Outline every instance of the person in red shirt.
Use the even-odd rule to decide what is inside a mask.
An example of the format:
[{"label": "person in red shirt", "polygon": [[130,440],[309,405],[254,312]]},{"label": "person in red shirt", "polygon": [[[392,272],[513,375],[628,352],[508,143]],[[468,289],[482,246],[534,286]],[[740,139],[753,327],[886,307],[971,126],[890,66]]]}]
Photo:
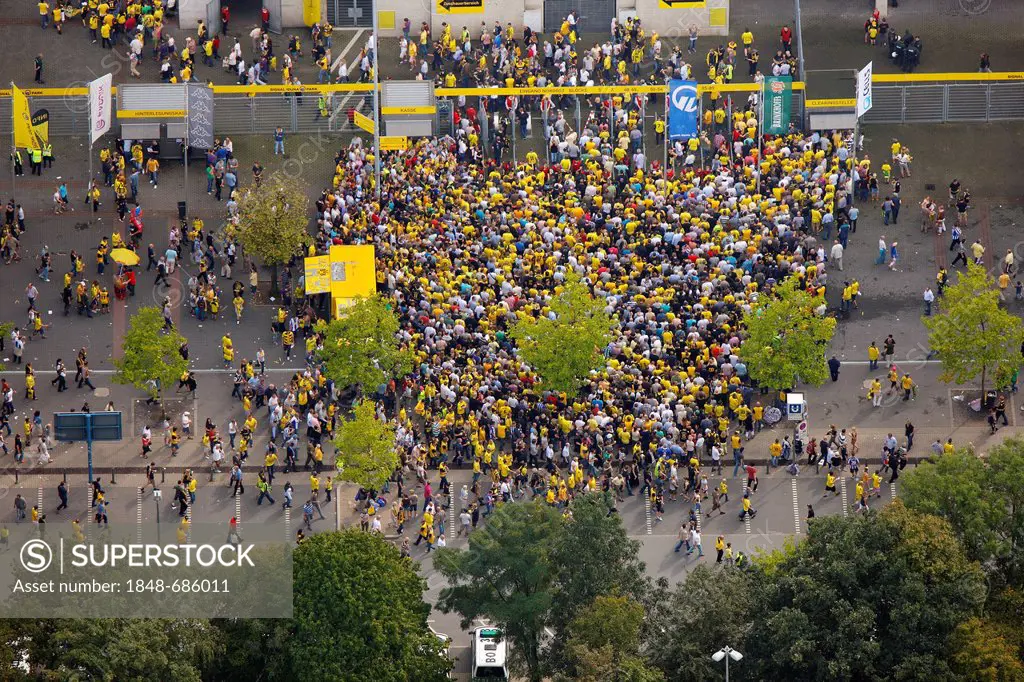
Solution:
[{"label": "person in red shirt", "polygon": [[228,35],[228,31],[230,16],[230,9],[227,5],[223,5],[221,9],[221,16],[222,24],[221,33],[224,35]]},{"label": "person in red shirt", "polygon": [[785,25],[781,30],[780,35],[783,48],[784,51],[791,51],[792,31],[788,25]]},{"label": "person in red shirt", "polygon": [[270,15],[269,10],[265,7],[263,7],[260,12],[262,28],[265,32],[269,30],[269,23]]}]

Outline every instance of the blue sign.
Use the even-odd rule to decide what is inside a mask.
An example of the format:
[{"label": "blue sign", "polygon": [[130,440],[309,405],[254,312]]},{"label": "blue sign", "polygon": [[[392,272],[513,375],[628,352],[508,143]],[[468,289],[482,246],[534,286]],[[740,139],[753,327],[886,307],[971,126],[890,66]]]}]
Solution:
[{"label": "blue sign", "polygon": [[668,94],[669,105],[668,110],[668,127],[669,139],[673,140],[694,138],[698,135],[700,100],[696,81],[671,80],[669,83]]},{"label": "blue sign", "polygon": [[119,441],[123,438],[122,427],[122,413],[118,411],[112,412],[103,411],[94,413],[86,412],[54,413],[54,435],[57,441],[83,441],[87,442],[88,472],[89,483],[93,482],[93,468],[92,445],[94,441]]}]

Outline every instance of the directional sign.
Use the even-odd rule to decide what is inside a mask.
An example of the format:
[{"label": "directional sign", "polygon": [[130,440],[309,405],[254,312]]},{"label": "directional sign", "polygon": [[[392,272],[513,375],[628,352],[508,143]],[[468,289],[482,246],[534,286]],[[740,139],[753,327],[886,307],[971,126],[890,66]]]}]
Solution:
[{"label": "directional sign", "polygon": [[408,149],[408,137],[402,136],[382,136],[380,139],[380,150],[404,150]]},{"label": "directional sign", "polygon": [[119,110],[116,115],[120,119],[166,118],[176,118],[180,119],[185,117],[185,110]]},{"label": "directional sign", "polygon": [[382,115],[405,115],[434,114],[436,111],[436,106],[395,106],[389,107],[385,106],[381,108]]},{"label": "directional sign", "polygon": [[683,9],[700,8],[706,6],[706,0],[659,0],[658,7],[664,9]]},{"label": "directional sign", "polygon": [[326,255],[321,256],[305,257],[304,262],[305,290],[307,295],[326,293],[330,292],[331,270],[330,256]]},{"label": "directional sign", "polygon": [[872,108],[872,80],[873,62],[869,62],[866,66],[858,72],[857,83],[856,114],[858,118],[868,111]]},{"label": "directional sign", "polygon": [[354,124],[368,133],[373,134],[375,129],[374,122],[372,119],[354,110],[353,120]]},{"label": "directional sign", "polygon": [[484,4],[485,0],[436,0],[437,13],[442,14],[478,14],[484,12]]}]

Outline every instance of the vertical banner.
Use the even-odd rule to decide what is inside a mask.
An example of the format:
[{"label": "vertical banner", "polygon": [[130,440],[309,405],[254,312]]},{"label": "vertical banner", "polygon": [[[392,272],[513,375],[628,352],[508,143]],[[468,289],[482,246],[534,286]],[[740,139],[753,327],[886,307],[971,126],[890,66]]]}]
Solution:
[{"label": "vertical banner", "polygon": [[28,99],[24,92],[12,83],[12,103],[14,139],[14,146],[32,149],[37,149],[41,147],[32,126]]},{"label": "vertical banner", "polygon": [[214,147],[214,101],[212,89],[204,84],[187,84],[187,95],[188,141],[191,147],[202,149],[210,149]]},{"label": "vertical banner", "polygon": [[873,62],[869,62],[866,66],[858,72],[857,81],[856,114],[858,118],[868,111],[872,108],[872,78]]},{"label": "vertical banner", "polygon": [[112,116],[112,74],[107,74],[89,82],[90,144],[94,143],[110,129]]},{"label": "vertical banner", "polygon": [[669,84],[668,95],[668,127],[669,139],[673,140],[694,138],[698,135],[699,98],[697,85],[697,81],[671,80]]},{"label": "vertical banner", "polygon": [[47,109],[39,109],[32,115],[31,122],[32,128],[40,142],[45,145],[49,143],[48,134],[48,130],[49,114]]},{"label": "vertical banner", "polygon": [[790,122],[792,94],[792,76],[769,76],[764,79],[762,96],[763,106],[763,133],[773,135],[781,135],[788,132]]}]

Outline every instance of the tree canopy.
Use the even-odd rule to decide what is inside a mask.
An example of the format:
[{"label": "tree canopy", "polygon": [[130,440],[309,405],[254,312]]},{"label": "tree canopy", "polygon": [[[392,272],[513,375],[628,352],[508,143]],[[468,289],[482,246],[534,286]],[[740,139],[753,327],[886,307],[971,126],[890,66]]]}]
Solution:
[{"label": "tree canopy", "polygon": [[369,490],[379,490],[394,472],[401,462],[395,443],[396,429],[392,422],[378,419],[375,413],[375,403],[370,400],[364,400],[354,408],[354,417],[350,420],[343,419],[337,429],[334,441],[340,478]]},{"label": "tree canopy", "polygon": [[364,680],[371,670],[373,679],[388,682],[405,682],[409,680],[431,682],[445,680],[451,663],[444,657],[442,645],[429,629],[427,623],[430,607],[423,600],[423,581],[417,572],[417,565],[401,555],[397,548],[378,535],[351,529],[312,535],[296,549],[294,556],[295,605],[294,634],[291,644],[292,671],[302,671],[302,679],[352,681]]},{"label": "tree canopy", "polygon": [[822,385],[829,375],[825,353],[834,333],[836,322],[834,318],[820,314],[825,305],[824,294],[813,295],[798,286],[792,277],[774,288],[770,294],[760,296],[743,318],[745,332],[739,355],[746,362],[750,376],[763,386],[777,390],[786,390],[795,386],[799,380],[812,385]]},{"label": "tree canopy", "polygon": [[984,393],[987,378],[994,377],[999,384],[1005,383],[1021,365],[1021,347],[1024,340],[1024,325],[1020,317],[1000,306],[1001,295],[992,278],[981,266],[969,262],[966,272],[960,272],[956,283],[947,288],[941,300],[941,313],[922,319],[929,332],[929,343],[942,365],[942,381],[964,384],[980,378],[981,389]]},{"label": "tree canopy", "polygon": [[371,392],[392,379],[400,378],[412,370],[412,357],[408,349],[400,345],[397,337],[400,327],[398,318],[388,301],[376,295],[368,298],[360,298],[346,309],[343,317],[331,321],[327,326],[323,347],[318,353],[320,359],[325,363],[327,376],[339,387],[360,386],[364,391]]},{"label": "tree canopy", "polygon": [[236,234],[246,252],[262,260],[265,265],[275,266],[287,263],[309,240],[308,228],[310,220],[308,210],[308,198],[303,187],[296,183],[290,183],[276,177],[272,177],[258,187],[251,188],[239,201],[239,221]]},{"label": "tree canopy", "polygon": [[155,306],[141,307],[129,320],[129,326],[122,344],[122,354],[120,358],[114,358],[113,363],[116,369],[113,379],[115,383],[130,385],[147,392],[152,398],[159,399],[162,391],[180,379],[188,368],[188,361],[183,358],[179,350],[186,341],[184,337],[174,329],[164,330],[163,312]]},{"label": "tree canopy", "polygon": [[563,284],[556,289],[548,304],[549,313],[545,314],[538,310],[519,318],[512,329],[512,336],[516,341],[520,357],[526,361],[539,376],[542,388],[558,393],[566,393],[572,398],[587,380],[591,372],[600,368],[604,362],[603,352],[610,339],[613,320],[605,310],[607,303],[594,298],[585,284],[574,271],[570,271]]}]

